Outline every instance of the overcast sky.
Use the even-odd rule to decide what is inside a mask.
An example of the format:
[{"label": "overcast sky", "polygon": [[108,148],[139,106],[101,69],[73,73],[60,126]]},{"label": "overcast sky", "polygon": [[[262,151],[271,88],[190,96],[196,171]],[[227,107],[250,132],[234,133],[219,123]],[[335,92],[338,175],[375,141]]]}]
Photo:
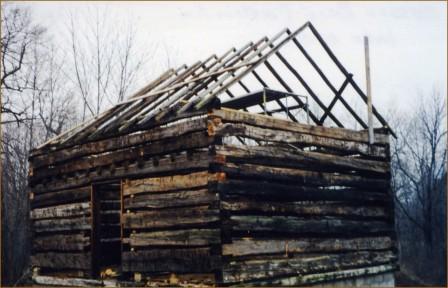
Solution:
[{"label": "overcast sky", "polygon": [[[365,85],[363,36],[367,35],[370,40],[373,99],[375,106],[383,106],[382,112],[390,103],[404,108],[415,100],[419,93],[427,93],[437,88],[446,96],[447,62],[447,7],[445,2],[357,2],[183,2],[143,2],[100,3],[107,6],[112,14],[121,17],[133,17],[138,25],[138,35],[165,47],[172,55],[170,60],[178,64],[191,64],[198,60],[204,59],[213,53],[223,53],[231,47],[241,46],[251,40],[255,41],[264,36],[272,36],[285,27],[295,29],[308,20],[312,22],[348,70],[353,73],[355,78],[364,90]],[[57,38],[69,12],[83,7],[86,3],[30,2],[33,12],[37,20],[50,28],[50,32]],[[160,68],[155,68],[156,72],[160,72]]]}]

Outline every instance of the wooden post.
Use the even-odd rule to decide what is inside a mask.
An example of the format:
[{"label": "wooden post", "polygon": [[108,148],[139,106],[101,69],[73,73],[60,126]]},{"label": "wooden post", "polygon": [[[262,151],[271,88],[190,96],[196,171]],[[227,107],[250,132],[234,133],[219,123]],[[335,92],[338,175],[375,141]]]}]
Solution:
[{"label": "wooden post", "polygon": [[371,85],[370,73],[369,52],[369,46],[368,37],[364,36],[365,55],[366,75],[367,100],[368,116],[368,134],[369,144],[373,144],[374,142],[373,122],[372,107]]}]

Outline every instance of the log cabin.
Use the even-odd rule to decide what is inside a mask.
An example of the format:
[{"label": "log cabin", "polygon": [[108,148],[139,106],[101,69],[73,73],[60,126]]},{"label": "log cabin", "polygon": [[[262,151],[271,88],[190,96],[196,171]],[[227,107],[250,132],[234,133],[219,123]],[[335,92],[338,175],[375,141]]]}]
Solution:
[{"label": "log cabin", "polygon": [[[375,127],[367,126],[367,107],[367,96],[332,51],[312,23],[308,22],[295,31],[286,29],[271,38],[266,37],[196,63],[169,70],[127,99],[94,118],[62,134],[33,150],[30,157],[29,180],[32,232],[32,265],[38,268],[42,283],[63,285],[62,279],[75,279],[69,285],[97,285],[99,280],[111,275],[123,281],[166,283],[170,284],[193,283],[226,286],[236,285],[259,286],[361,285],[394,286],[393,272],[397,270],[397,248],[394,224],[394,199],[390,187],[390,163],[389,138],[395,134],[376,108],[371,109]],[[339,75],[326,74],[310,53],[319,48]],[[313,51],[306,50],[301,37],[305,33],[314,42]],[[312,74],[317,80],[304,80]],[[372,140],[368,128],[374,132]]]}]

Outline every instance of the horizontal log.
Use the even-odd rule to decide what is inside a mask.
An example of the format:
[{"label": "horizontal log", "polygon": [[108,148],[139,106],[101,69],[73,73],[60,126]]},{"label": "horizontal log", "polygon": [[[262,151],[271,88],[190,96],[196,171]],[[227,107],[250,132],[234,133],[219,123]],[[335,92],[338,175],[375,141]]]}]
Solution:
[{"label": "horizontal log", "polygon": [[126,161],[138,160],[139,158],[170,153],[197,148],[207,147],[214,142],[214,137],[209,137],[205,131],[201,131],[190,134],[177,137],[175,141],[168,139],[147,144],[143,146],[139,146],[131,147],[127,149],[119,150],[90,157],[85,157],[77,159],[65,164],[57,165],[51,168],[45,167],[33,170],[33,174],[30,178],[31,182],[36,183],[41,179],[53,176],[70,173],[77,171],[86,170],[121,162]]},{"label": "horizontal log", "polygon": [[183,190],[175,192],[169,193],[154,193],[142,195],[137,195],[134,197],[126,197],[124,200],[124,209],[139,209],[143,208],[148,209],[156,209],[177,207],[192,206],[202,205],[207,204],[218,201],[219,198],[217,194],[211,192],[206,189],[202,189],[198,190]]},{"label": "horizontal log", "polygon": [[60,179],[43,184],[39,184],[32,188],[34,192],[39,193],[65,189],[71,189],[71,188],[84,185],[89,184],[95,181],[120,180],[123,178],[142,177],[147,177],[151,175],[159,175],[163,173],[181,173],[189,171],[208,169],[210,160],[210,157],[207,151],[196,151],[188,156],[186,152],[177,156],[168,156],[159,159],[155,158],[147,161],[143,161],[140,167],[137,162],[126,167],[122,166],[118,166],[113,169],[101,170],[103,169],[97,168],[90,172],[85,171],[74,177],[69,177],[65,179]]},{"label": "horizontal log", "polygon": [[58,278],[65,278],[63,279],[72,278],[87,278],[91,276],[91,274],[87,267],[85,267],[87,268],[82,270],[80,269],[69,269],[57,270],[49,268],[44,268],[44,271],[38,271],[42,274],[46,275],[43,277],[48,276]]},{"label": "horizontal log", "polygon": [[248,282],[258,280],[300,275],[303,276],[316,273],[320,273],[330,271],[342,271],[358,267],[366,267],[384,264],[388,264],[396,260],[396,255],[390,251],[364,251],[360,252],[355,252],[340,254],[302,256],[295,258],[260,260],[238,261],[232,261],[229,265],[225,265],[223,269],[223,283],[235,283]]},{"label": "horizontal log", "polygon": [[337,271],[333,271],[313,274],[308,275],[290,276],[281,278],[273,279],[266,280],[254,281],[248,284],[248,286],[308,286],[315,283],[332,282],[343,279],[347,279],[357,277],[372,275],[395,271],[397,268],[397,264],[385,264],[383,265],[372,266],[366,267],[349,269]]},{"label": "horizontal log", "polygon": [[[213,286],[213,284],[216,284],[215,273],[188,273],[186,274],[176,274],[174,279],[177,279],[178,283],[188,284],[188,286],[195,286],[191,284],[203,284],[199,286]],[[166,285],[166,283],[173,283],[173,278],[171,274],[154,275],[150,274],[150,283],[157,287],[160,286]]]},{"label": "horizontal log", "polygon": [[33,208],[63,204],[90,200],[91,195],[91,189],[90,185],[85,187],[79,187],[74,189],[70,189],[66,190],[60,189],[53,191],[44,188],[40,189],[32,189],[34,195],[31,201],[31,207]]},{"label": "horizontal log", "polygon": [[388,151],[386,147],[378,145],[371,145],[367,143],[358,142],[354,141],[342,140],[290,131],[276,130],[267,128],[263,128],[242,123],[225,123],[216,126],[215,131],[216,135],[221,137],[232,136],[237,136],[262,141],[281,143],[306,145],[329,148],[344,152],[357,153],[367,156],[383,158],[388,157]]},{"label": "horizontal log", "polygon": [[81,218],[56,219],[40,220],[36,220],[32,222],[32,227],[35,232],[45,232],[64,231],[87,230],[91,229],[91,217],[79,217]]},{"label": "horizontal log", "polygon": [[[297,123],[287,120],[275,118],[270,116],[255,114],[247,112],[223,108],[218,110],[214,110],[210,113],[210,117],[216,117],[221,118],[223,122],[243,123],[255,126],[287,131],[297,132],[312,135],[344,140],[348,140],[360,142],[369,143],[367,130],[357,131],[344,128],[338,128],[318,126]],[[385,144],[389,144],[389,136],[375,131],[375,143]]]},{"label": "horizontal log", "polygon": [[241,197],[247,198],[266,199],[276,201],[302,201],[306,200],[321,201],[347,201],[360,202],[371,201],[388,203],[393,200],[384,192],[368,192],[364,191],[360,188],[341,188],[337,189],[331,188],[322,188],[310,186],[303,186],[273,183],[268,181],[242,180],[228,180],[222,183],[217,183],[216,190],[220,192],[221,198],[225,200],[229,199],[237,199]]},{"label": "horizontal log", "polygon": [[153,177],[128,181],[123,185],[123,195],[127,195],[134,194],[150,192],[160,192],[176,190],[187,190],[187,189],[203,187],[207,186],[209,182],[217,181],[219,179],[223,177],[221,173],[210,173],[207,171],[202,171],[189,174],[182,175],[178,175],[162,177]]},{"label": "horizontal log", "polygon": [[90,238],[85,236],[82,234],[70,234],[68,235],[59,235],[43,236],[33,237],[32,243],[33,251],[37,252],[40,251],[69,251],[78,250],[83,251],[90,243]]},{"label": "horizontal log", "polygon": [[343,216],[355,219],[376,218],[384,219],[391,216],[386,207],[372,206],[359,206],[349,205],[339,202],[327,202],[320,204],[311,203],[307,201],[305,202],[278,202],[252,201],[245,199],[237,199],[239,200],[227,201],[223,200],[220,204],[222,210],[234,214],[257,214],[274,215],[307,216]]},{"label": "horizontal log", "polygon": [[389,182],[385,179],[368,178],[364,176],[360,176],[347,174],[331,173],[307,171],[302,169],[286,168],[258,165],[247,164],[241,163],[237,164],[233,163],[226,163],[219,168],[226,173],[227,178],[243,178],[262,179],[266,181],[279,181],[321,186],[345,186],[365,188],[376,189],[389,189]]},{"label": "horizontal log", "polygon": [[394,227],[389,223],[382,221],[360,221],[332,218],[313,219],[287,216],[230,216],[229,228],[234,231],[247,232],[262,232],[298,234],[302,233],[319,234],[338,234],[351,235],[355,234],[359,235],[377,233],[385,233],[392,232]]},{"label": "horizontal log", "polygon": [[341,253],[349,251],[372,250],[384,250],[394,248],[394,241],[389,237],[359,237],[357,238],[303,238],[282,240],[270,239],[234,239],[231,244],[223,244],[222,249],[222,254],[236,257],[254,255],[279,254],[314,253]]},{"label": "horizontal log", "polygon": [[202,246],[215,244],[219,244],[221,240],[220,231],[219,229],[190,229],[188,230],[162,231],[157,232],[137,233],[131,233],[129,240],[129,244],[136,247],[141,246]]},{"label": "horizontal log", "polygon": [[55,218],[66,217],[81,216],[86,215],[87,217],[90,213],[90,202],[83,202],[81,203],[67,204],[49,207],[45,208],[33,209],[30,213],[30,219],[40,219]]},{"label": "horizontal log", "polygon": [[275,166],[289,168],[306,168],[307,170],[340,172],[343,171],[360,171],[373,173],[383,175],[390,172],[390,166],[388,162],[377,161],[338,156],[306,151],[288,149],[280,147],[265,147],[259,146],[243,147],[239,147],[228,145],[223,146],[216,146],[216,155],[225,156],[226,162],[242,162],[246,164],[255,164]]},{"label": "horizontal log", "polygon": [[219,221],[219,210],[211,210],[206,206],[200,206],[196,207],[191,207],[180,209],[171,209],[132,213],[127,213],[123,214],[123,224],[124,228],[134,229],[137,228],[151,228],[182,227],[194,225],[204,225],[213,223]]},{"label": "horizontal log", "polygon": [[43,155],[32,156],[31,159],[32,166],[35,168],[62,162],[75,158],[92,154],[97,154],[105,152],[117,150],[150,142],[168,138],[176,137],[193,132],[204,130],[207,130],[207,121],[206,117],[201,119],[195,119],[190,121],[173,124],[167,127],[158,127],[138,133],[111,138],[94,142],[91,142],[60,150],[52,151]]},{"label": "horizontal log", "polygon": [[216,255],[211,254],[210,248],[197,248],[185,249],[164,249],[146,250],[130,252],[123,252],[122,257],[123,264],[122,265],[123,271],[136,272],[152,272],[191,273],[199,272],[204,273],[210,272],[220,267],[220,257]]},{"label": "horizontal log", "polygon": [[45,253],[38,253],[31,256],[31,262],[33,266],[42,267],[54,268],[61,269],[85,269],[86,267],[90,267],[91,259],[90,253],[68,253],[66,252],[62,253],[50,252]]},{"label": "horizontal log", "polygon": [[54,276],[47,276],[37,275],[32,277],[33,282],[36,284],[45,286],[74,287],[93,287],[97,286],[99,287],[104,286],[104,280],[99,280],[79,278],[68,277]]}]

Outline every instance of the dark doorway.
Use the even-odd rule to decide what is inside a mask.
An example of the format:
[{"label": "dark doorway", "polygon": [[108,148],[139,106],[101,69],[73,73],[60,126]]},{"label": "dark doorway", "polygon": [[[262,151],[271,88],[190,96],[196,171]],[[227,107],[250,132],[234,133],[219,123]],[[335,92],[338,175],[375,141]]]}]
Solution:
[{"label": "dark doorway", "polygon": [[112,183],[97,183],[92,185],[92,215],[93,219],[92,232],[92,273],[94,277],[100,276],[100,273],[109,269],[119,274],[121,269],[121,199],[121,182],[114,182]]}]

